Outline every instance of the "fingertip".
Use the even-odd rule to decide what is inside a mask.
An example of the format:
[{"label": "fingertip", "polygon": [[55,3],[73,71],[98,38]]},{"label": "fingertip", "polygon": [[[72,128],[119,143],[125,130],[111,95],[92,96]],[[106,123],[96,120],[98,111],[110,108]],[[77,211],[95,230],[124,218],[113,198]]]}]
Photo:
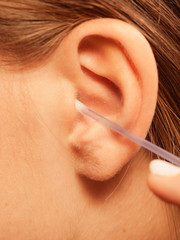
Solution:
[{"label": "fingertip", "polygon": [[180,187],[179,189],[180,183],[180,174],[175,176],[169,177],[171,176],[163,176],[150,173],[148,176],[147,183],[149,188],[155,195],[164,200],[167,202],[174,203],[179,205],[180,203]]},{"label": "fingertip", "polygon": [[148,175],[147,182],[148,186],[152,192],[155,192],[153,193],[157,194],[159,193],[158,188],[159,190],[159,180],[161,180],[161,177],[157,175],[151,173]]}]

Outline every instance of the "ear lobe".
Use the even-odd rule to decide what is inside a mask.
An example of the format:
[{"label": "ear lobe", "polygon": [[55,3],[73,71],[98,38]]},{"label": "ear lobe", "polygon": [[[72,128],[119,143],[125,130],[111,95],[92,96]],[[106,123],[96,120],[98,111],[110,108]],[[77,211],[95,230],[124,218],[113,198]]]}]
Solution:
[{"label": "ear lobe", "polygon": [[[73,30],[64,43],[73,42],[76,49],[76,51],[69,52],[69,59],[74,59],[74,77],[69,74],[70,70],[68,64],[63,67],[62,71],[68,74],[68,79],[74,81],[78,99],[94,110],[107,117],[140,136],[145,137],[150,126],[153,117],[156,104],[158,80],[156,64],[152,51],[147,41],[138,30],[126,23],[119,20],[109,19],[100,19],[87,22]],[[77,113],[77,118],[73,125],[72,131],[69,138],[69,143],[75,157],[74,161],[76,172],[95,180],[106,180],[114,176],[132,157],[139,147],[127,139],[114,133],[97,123]]]}]

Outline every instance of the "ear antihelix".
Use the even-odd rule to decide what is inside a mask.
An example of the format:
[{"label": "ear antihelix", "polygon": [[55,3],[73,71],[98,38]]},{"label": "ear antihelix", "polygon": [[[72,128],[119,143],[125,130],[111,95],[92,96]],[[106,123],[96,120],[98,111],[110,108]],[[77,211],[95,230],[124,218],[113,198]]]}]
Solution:
[{"label": "ear antihelix", "polygon": [[[106,116],[109,115],[117,115],[117,113],[121,116],[120,120],[122,125],[126,122],[126,119],[122,119],[125,114],[124,110],[126,107],[126,117],[128,114],[130,109],[134,119],[136,119],[136,113],[133,109],[132,105],[136,104],[136,109],[138,109],[140,102],[140,87],[130,63],[120,46],[119,47],[118,42],[112,39],[99,36],[96,35],[92,36],[88,36],[82,40],[79,46],[79,57],[82,73],[84,77],[79,83],[78,88],[78,99],[84,103],[91,107],[96,111]],[[137,94],[130,94],[132,87],[136,93]]]}]

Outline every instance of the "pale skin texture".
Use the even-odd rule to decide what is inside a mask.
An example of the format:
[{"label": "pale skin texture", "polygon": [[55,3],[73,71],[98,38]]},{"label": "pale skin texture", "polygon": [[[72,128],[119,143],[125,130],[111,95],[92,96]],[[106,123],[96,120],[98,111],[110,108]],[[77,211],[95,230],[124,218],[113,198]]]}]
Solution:
[{"label": "pale skin texture", "polygon": [[[108,239],[166,240],[170,240],[170,231],[168,227],[167,213],[165,209],[165,203],[156,197],[149,189],[147,183],[147,177],[149,173],[148,166],[150,159],[141,151],[137,153],[129,163],[122,167],[139,148],[115,136],[84,118],[81,122],[77,121],[78,114],[74,106],[77,90],[81,91],[79,95],[85,99],[82,82],[77,80],[81,75],[78,61],[88,66],[89,51],[75,51],[80,40],[89,34],[101,34],[101,30],[104,23],[100,20],[78,28],[59,48],[43,66],[35,70],[18,71],[5,69],[0,70],[0,133],[1,139],[0,160],[0,240],[85,240],[96,239],[101,240]],[[124,125],[128,125],[141,136],[145,136],[152,121],[157,94],[157,78],[154,60],[143,38],[129,30],[127,25],[127,33],[120,36],[125,39],[130,56],[132,44],[128,47],[128,34],[135,34],[134,41],[142,41],[145,45],[143,52],[150,54],[147,62],[150,73],[140,71],[142,62],[136,62],[132,55],[132,58],[142,80],[142,85],[152,84],[152,77],[154,77],[154,98],[149,98],[145,93],[146,99],[141,100],[135,122],[131,123],[131,111],[125,116],[124,105],[130,106],[138,98],[138,94],[145,95],[139,89],[138,85],[134,83],[134,76],[127,71],[126,82],[121,91],[124,99],[120,109]],[[124,30],[124,26],[120,21],[106,22],[107,34],[117,35],[116,28]],[[73,146],[77,143],[80,150],[88,144],[89,149],[93,151],[93,155],[81,156]],[[126,96],[127,83],[133,84],[132,94],[133,101]],[[151,104],[150,112],[143,115],[144,104]],[[101,151],[92,144],[97,137],[102,138],[97,140]],[[118,87],[124,85],[121,75],[117,80]],[[103,71],[104,77],[113,76],[113,72]],[[100,98],[98,109],[103,113],[103,109]],[[113,148],[116,143],[124,154]],[[102,81],[99,86],[99,92],[103,98],[103,91],[101,87]],[[92,130],[83,139],[84,133],[88,129]],[[96,73],[101,62],[93,67]],[[110,44],[109,48],[113,53],[114,45]],[[106,159],[109,150],[112,158]],[[106,141],[110,144],[110,151],[107,147]],[[119,105],[118,101],[115,97],[113,101]],[[114,108],[112,116],[117,115]],[[109,22],[111,31],[107,31]],[[95,158],[97,165],[92,165]],[[143,77],[146,73],[146,83]],[[146,87],[140,89],[146,92]],[[86,58],[81,58],[78,54],[82,55]],[[128,63],[124,62],[128,70]],[[151,77],[151,83],[147,82]],[[112,88],[108,94],[112,94]],[[112,58],[108,55],[111,63]],[[134,54],[138,57],[134,49]],[[107,43],[103,41],[102,45]]]}]

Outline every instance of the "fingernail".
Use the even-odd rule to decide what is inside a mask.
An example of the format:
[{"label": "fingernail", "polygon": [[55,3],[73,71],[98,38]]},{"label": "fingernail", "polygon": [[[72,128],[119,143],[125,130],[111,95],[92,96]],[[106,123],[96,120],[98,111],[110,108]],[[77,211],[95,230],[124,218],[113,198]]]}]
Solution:
[{"label": "fingernail", "polygon": [[150,168],[150,172],[157,175],[166,176],[175,176],[179,174],[180,174],[180,167],[178,167],[172,164],[162,160],[155,160],[151,161],[149,168]]}]

